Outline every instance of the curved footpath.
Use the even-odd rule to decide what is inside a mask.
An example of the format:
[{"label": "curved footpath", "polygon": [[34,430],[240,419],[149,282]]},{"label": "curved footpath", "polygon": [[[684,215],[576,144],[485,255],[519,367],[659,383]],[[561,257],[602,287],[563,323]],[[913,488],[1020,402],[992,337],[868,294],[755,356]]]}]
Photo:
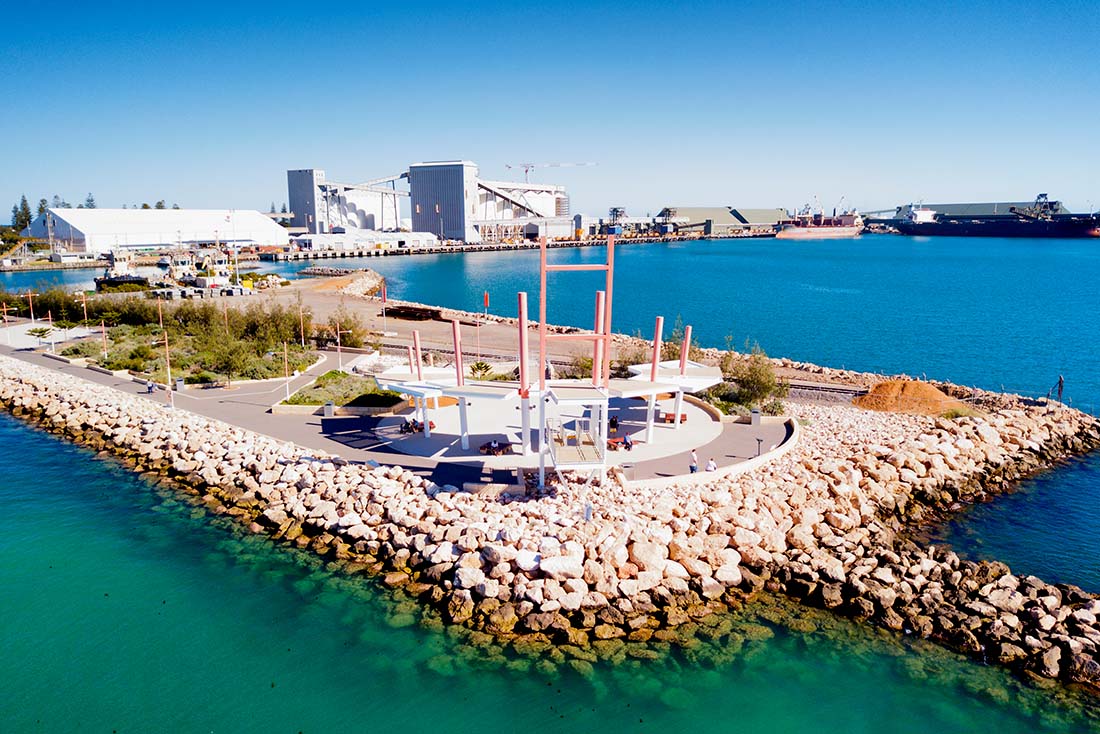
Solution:
[{"label": "curved footpath", "polygon": [[441,610],[448,620],[488,633],[522,653],[541,653],[553,646],[579,658],[620,655],[628,641],[675,641],[679,629],[698,628],[722,609],[763,588],[925,638],[1041,676],[1100,686],[1100,599],[1077,588],[1014,575],[1003,564],[962,561],[951,551],[919,546],[903,537],[916,524],[1007,488],[1009,483],[1064,457],[1100,446],[1097,419],[1057,404],[1038,406],[991,393],[980,396],[986,417],[951,420],[861,411],[850,407],[791,406],[803,425],[800,443],[786,455],[748,473],[699,485],[684,483],[653,490],[612,483],[596,488],[567,484],[538,497],[489,497],[437,486],[401,468],[354,465],[233,426],[0,356],[0,401],[8,410],[93,448],[109,450],[141,471],[155,471],[202,495],[208,506],[266,534],[370,572]]}]

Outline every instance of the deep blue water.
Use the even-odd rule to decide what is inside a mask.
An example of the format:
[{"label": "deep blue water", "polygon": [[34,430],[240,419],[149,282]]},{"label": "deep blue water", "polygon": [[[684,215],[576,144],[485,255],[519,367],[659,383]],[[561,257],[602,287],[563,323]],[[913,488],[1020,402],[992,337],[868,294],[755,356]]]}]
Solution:
[{"label": "deep blue water", "polygon": [[[446,700],[458,714],[430,720],[441,726],[486,712],[496,728],[513,728],[499,713],[513,687],[532,697],[538,691],[507,677],[486,677],[487,684],[452,687],[423,679],[425,662],[409,650],[442,645],[438,638],[391,630],[379,621],[386,605],[374,599],[371,613],[347,610],[347,602],[332,602],[337,611],[317,611],[309,594],[296,594],[299,570],[281,567],[280,553],[241,570],[219,550],[220,536],[185,514],[160,531],[165,515],[95,503],[113,498],[125,505],[144,491],[139,481],[84,460],[72,449],[35,434],[27,448],[11,437],[26,430],[8,427],[0,435],[0,450],[32,467],[59,466],[59,475],[0,473],[0,549],[4,554],[0,583],[0,618],[22,621],[0,633],[0,659],[42,658],[42,669],[17,700],[62,707],[68,691],[81,689],[58,663],[72,649],[97,660],[88,677],[108,682],[88,688],[88,698],[107,695],[130,707],[128,680],[146,680],[149,671],[135,661],[147,647],[167,656],[166,670],[198,668],[202,663],[183,647],[198,638],[200,650],[218,649],[217,664],[233,674],[186,674],[175,686],[182,695],[195,695],[249,681],[239,695],[262,702],[256,677],[266,668],[303,679],[308,701],[320,707],[362,692],[335,684],[314,653],[281,660],[251,658],[272,639],[298,635],[294,649],[312,648],[335,669],[355,665],[346,648],[361,658],[408,656],[401,681],[426,693],[390,703],[401,716]],[[1088,411],[1100,412],[1100,330],[1094,323],[1100,303],[1100,242],[1081,240],[1016,240],[880,237],[830,242],[726,241],[617,247],[614,329],[650,335],[655,314],[666,315],[666,336],[679,313],[705,346],[756,340],[772,355],[864,370],[907,373],[1035,395],[1044,393],[1064,374],[1067,400]],[[1023,484],[1015,494],[969,510],[936,536],[969,555],[1006,560],[1015,571],[1100,590],[1100,456],[1092,455]],[[755,722],[782,722],[761,731],[828,730],[802,701],[819,701],[836,691],[829,681],[844,680],[857,699],[884,696],[893,707],[910,698],[912,683],[884,660],[844,662],[848,653],[825,645],[806,655],[802,642],[779,635],[767,650],[775,670],[726,671],[714,679],[694,670],[691,685],[714,685],[725,694],[700,701],[733,720],[741,713],[727,707],[730,694]],[[537,252],[335,260],[345,267],[372,267],[387,277],[391,296],[478,311],[488,289],[493,313],[515,315],[515,291],[526,288],[537,314]],[[151,620],[107,614],[98,628],[96,581],[117,565],[119,582],[134,575],[130,561],[152,564],[154,593],[181,583],[194,607],[172,618],[168,642],[152,633],[109,657],[113,625],[140,628]],[[913,731],[968,731],[977,726],[1027,732],[1028,720],[978,706],[957,693],[933,700],[934,713],[905,709]],[[592,317],[596,274],[555,274],[549,316],[554,321],[587,326]],[[139,707],[123,709],[145,729],[168,722],[194,728],[228,720],[234,705],[226,702],[210,719],[173,710],[169,720]],[[51,576],[22,560],[44,547],[63,549],[67,573],[41,602],[33,595]],[[836,730],[881,731],[884,723],[866,719],[858,699],[835,700]],[[347,722],[344,717],[310,718],[315,709],[277,697],[273,716],[255,719],[277,729],[285,721]],[[620,695],[640,706],[652,701],[653,679],[671,686],[666,673],[649,671]],[[601,262],[603,248],[553,250],[556,262]],[[654,721],[714,728],[714,720],[697,710],[692,716],[650,713]],[[585,683],[573,682],[569,702],[607,714]],[[7,288],[37,286],[44,274],[0,274]],[[784,695],[787,673],[818,669]],[[91,278],[94,270],[60,273],[72,285]],[[0,720],[11,720],[5,707],[5,681],[0,678]],[[75,587],[88,598],[83,602],[58,600]],[[630,728],[621,711],[611,717],[617,730]],[[336,632],[310,636],[294,623]],[[133,556],[131,530],[145,539]],[[371,675],[390,676],[389,668],[367,667]],[[595,727],[595,719],[582,719],[574,728]],[[171,683],[164,671],[150,680]],[[9,665],[7,687],[18,676]],[[117,679],[104,672],[119,664]],[[285,273],[303,266],[280,264]]]}]

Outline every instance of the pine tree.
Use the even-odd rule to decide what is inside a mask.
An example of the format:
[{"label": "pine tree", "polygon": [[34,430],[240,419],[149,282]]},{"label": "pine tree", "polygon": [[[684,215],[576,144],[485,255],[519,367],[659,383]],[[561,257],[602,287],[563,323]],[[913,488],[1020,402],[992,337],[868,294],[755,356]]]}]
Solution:
[{"label": "pine tree", "polygon": [[284,202],[281,209],[281,213],[285,214],[288,213],[287,206],[288,205]]},{"label": "pine tree", "polygon": [[166,208],[166,205],[164,200],[159,200],[155,203],[154,207],[155,209],[162,210]]},{"label": "pine tree", "polygon": [[63,203],[61,197],[56,194],[52,198],[51,206],[56,209],[58,208],[62,208]]},{"label": "pine tree", "polygon": [[89,209],[96,209],[96,203],[92,193],[89,192],[84,203],[84,208]]},{"label": "pine tree", "polygon": [[25,195],[23,195],[19,204],[17,229],[20,231],[28,227],[33,219],[32,211]]},{"label": "pine tree", "polygon": [[172,207],[172,209],[177,210],[181,209],[180,208],[178,204],[179,203],[174,203]]},{"label": "pine tree", "polygon": [[13,205],[11,213],[11,222],[13,228],[17,226],[19,214],[17,205]]},{"label": "pine tree", "polygon": [[38,203],[37,210],[37,214],[40,215],[44,214],[48,208],[49,205],[47,199],[41,198]]},{"label": "pine tree", "polygon": [[272,214],[276,213],[276,206],[274,202],[272,202],[270,208],[270,213],[272,213]]}]

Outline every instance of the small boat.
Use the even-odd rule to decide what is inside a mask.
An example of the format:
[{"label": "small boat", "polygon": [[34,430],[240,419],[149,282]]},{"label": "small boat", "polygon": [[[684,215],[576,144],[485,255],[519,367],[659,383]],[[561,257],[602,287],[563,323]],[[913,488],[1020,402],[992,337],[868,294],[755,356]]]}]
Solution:
[{"label": "small boat", "polygon": [[143,290],[149,288],[149,278],[132,273],[129,260],[112,251],[108,256],[109,264],[105,271],[103,276],[94,279],[97,292],[107,292],[121,290]]},{"label": "small boat", "polygon": [[832,216],[826,216],[819,208],[815,210],[807,205],[790,220],[779,223],[781,228],[776,235],[776,239],[795,239],[799,240],[816,239],[832,239],[851,238],[859,236],[864,228],[863,217],[855,210],[848,210],[838,214],[835,208]]},{"label": "small boat", "polygon": [[157,261],[156,266],[163,268],[169,268],[173,264],[171,258],[167,256],[163,256]]}]

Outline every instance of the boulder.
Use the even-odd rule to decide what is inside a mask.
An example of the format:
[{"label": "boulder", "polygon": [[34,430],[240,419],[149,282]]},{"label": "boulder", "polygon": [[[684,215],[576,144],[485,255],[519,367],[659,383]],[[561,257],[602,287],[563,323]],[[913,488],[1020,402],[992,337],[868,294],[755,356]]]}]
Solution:
[{"label": "boulder", "polygon": [[579,556],[568,555],[541,559],[540,566],[542,573],[548,577],[556,580],[573,579],[581,579],[584,574],[583,557]]}]

